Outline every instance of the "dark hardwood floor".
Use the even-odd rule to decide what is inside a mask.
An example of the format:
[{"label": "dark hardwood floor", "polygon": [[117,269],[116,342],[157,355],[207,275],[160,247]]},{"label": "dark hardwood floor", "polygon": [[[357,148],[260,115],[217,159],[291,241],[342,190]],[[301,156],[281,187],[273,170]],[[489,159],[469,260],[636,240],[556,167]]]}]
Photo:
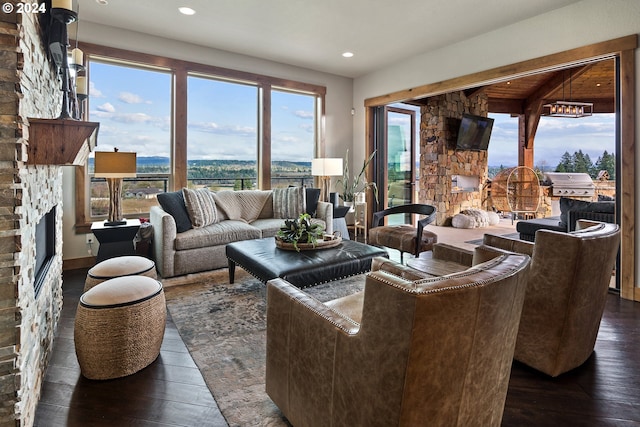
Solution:
[{"label": "dark hardwood floor", "polygon": [[[64,272],[64,306],[50,364],[44,381],[41,400],[36,412],[36,425],[41,427],[72,426],[227,426],[225,421],[171,320],[169,318],[160,357],[153,364],[136,374],[120,379],[105,381],[92,381],[81,377],[73,342],[73,325],[77,302],[82,290],[86,270]],[[612,294],[608,300],[594,355],[581,367],[556,379],[552,379],[516,362],[513,367],[502,425],[510,427],[570,426],[574,427],[640,426],[640,365],[637,360],[640,353],[640,304],[623,300]]]},{"label": "dark hardwood floor", "polygon": [[86,270],[64,271],[63,290],[64,303],[51,360],[45,376],[41,399],[37,408],[35,425],[42,427],[67,426],[81,427],[164,426],[228,426],[211,394],[170,318],[168,319],[160,355],[150,366],[131,376],[112,380],[94,381],[82,377],[76,356],[73,338],[74,320],[78,301],[84,286]]}]

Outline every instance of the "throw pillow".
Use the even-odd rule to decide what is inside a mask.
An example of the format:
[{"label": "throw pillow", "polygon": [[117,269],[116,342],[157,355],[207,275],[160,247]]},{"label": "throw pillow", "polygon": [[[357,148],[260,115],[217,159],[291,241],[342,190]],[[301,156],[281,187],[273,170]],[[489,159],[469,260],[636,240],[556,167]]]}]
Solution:
[{"label": "throw pillow", "polygon": [[192,224],[187,211],[182,191],[162,193],[157,195],[157,199],[162,209],[173,217],[176,224],[177,232],[180,233],[188,230],[192,228]]},{"label": "throw pillow", "polygon": [[194,190],[186,188],[183,188],[183,195],[190,219],[194,228],[199,228],[216,223],[217,221],[217,213],[215,201],[212,192],[207,188],[203,188]]},{"label": "throw pillow", "polygon": [[277,188],[273,190],[273,204],[274,218],[287,219],[291,219],[298,218],[301,214],[305,212],[305,192],[303,187],[291,187],[287,188]]},{"label": "throw pillow", "polygon": [[306,212],[313,217],[316,217],[317,205],[320,197],[321,189],[317,188],[305,188],[306,208]]},{"label": "throw pillow", "polygon": [[219,210],[219,215],[222,215],[222,219],[238,220],[242,220],[242,206],[240,200],[236,195],[236,191],[230,190],[222,190],[224,191],[219,191],[214,194],[216,205]]}]

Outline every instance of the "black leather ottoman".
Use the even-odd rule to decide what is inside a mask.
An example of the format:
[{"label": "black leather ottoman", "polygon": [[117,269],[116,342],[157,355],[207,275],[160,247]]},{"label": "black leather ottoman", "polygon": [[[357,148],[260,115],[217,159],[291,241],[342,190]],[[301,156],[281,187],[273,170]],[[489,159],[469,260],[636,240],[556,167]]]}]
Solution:
[{"label": "black leather ottoman", "polygon": [[237,264],[264,283],[276,277],[282,278],[300,288],[308,287],[354,275],[370,271],[372,258],[380,256],[388,258],[388,253],[383,249],[350,240],[343,240],[339,246],[332,248],[297,252],[277,248],[273,237],[264,239],[248,240],[231,243],[226,246],[226,254],[229,265],[229,277],[230,283],[234,282],[235,267]]}]

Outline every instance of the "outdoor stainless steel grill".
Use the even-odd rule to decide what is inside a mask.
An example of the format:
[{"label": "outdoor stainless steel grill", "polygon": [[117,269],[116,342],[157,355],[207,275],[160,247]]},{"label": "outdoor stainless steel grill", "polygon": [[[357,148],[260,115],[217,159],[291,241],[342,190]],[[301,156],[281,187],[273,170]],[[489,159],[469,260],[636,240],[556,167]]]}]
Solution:
[{"label": "outdoor stainless steel grill", "polygon": [[552,188],[552,196],[581,197],[590,198],[594,196],[595,192],[595,185],[590,176],[586,173],[574,173],[552,172],[548,172],[544,174],[545,176],[545,180],[551,184]]}]

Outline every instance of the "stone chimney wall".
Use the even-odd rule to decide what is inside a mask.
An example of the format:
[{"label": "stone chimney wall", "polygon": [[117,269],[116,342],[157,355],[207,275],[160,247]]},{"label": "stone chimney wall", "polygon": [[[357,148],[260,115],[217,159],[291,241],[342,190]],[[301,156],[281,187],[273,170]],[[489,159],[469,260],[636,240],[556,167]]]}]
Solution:
[{"label": "stone chimney wall", "polygon": [[[60,166],[27,165],[28,117],[53,118],[59,114],[61,102],[60,83],[49,61],[41,33],[40,14],[13,14],[1,13],[0,19],[0,341],[0,426],[32,426],[46,366],[49,358],[62,304],[62,171]],[[35,230],[37,222],[56,206],[55,230],[56,234],[55,255],[45,276],[38,297],[34,293],[35,269]]]},{"label": "stone chimney wall", "polygon": [[[451,218],[462,210],[472,208],[482,209],[483,189],[488,177],[487,158],[487,151],[470,151],[454,150],[461,117],[465,113],[486,117],[488,113],[488,100],[485,94],[468,97],[461,91],[428,98],[427,105],[421,106],[420,151],[420,187],[419,198],[420,202],[435,205],[437,210],[435,225],[450,225]],[[455,191],[453,180],[454,175],[477,182],[477,191]]]}]

